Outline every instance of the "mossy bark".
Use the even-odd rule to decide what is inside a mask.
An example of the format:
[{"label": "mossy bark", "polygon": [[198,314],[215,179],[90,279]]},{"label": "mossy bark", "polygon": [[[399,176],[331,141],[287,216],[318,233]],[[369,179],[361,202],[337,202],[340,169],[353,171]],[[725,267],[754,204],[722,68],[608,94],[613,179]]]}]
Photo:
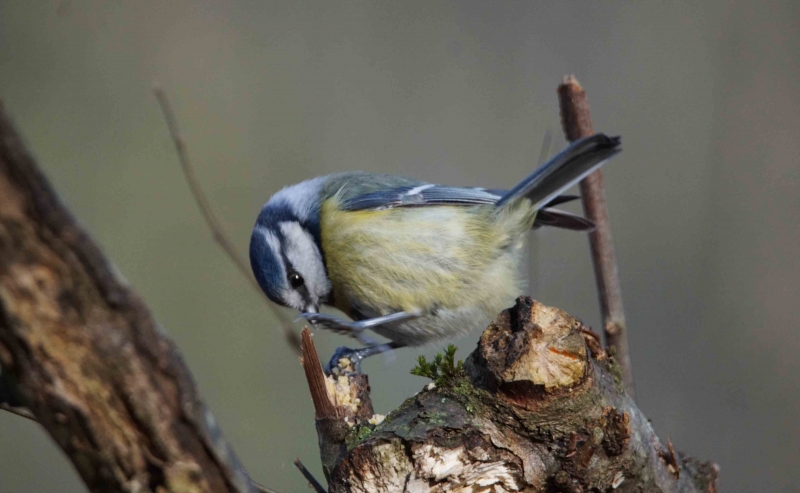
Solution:
[{"label": "mossy bark", "polygon": [[336,457],[326,456],[330,492],[495,491],[585,492],[594,491],[647,492],[716,492],[717,466],[677,454],[657,437],[649,422],[622,389],[611,358],[600,348],[595,336],[576,319],[561,311],[521,297],[514,308],[505,311],[485,330],[475,351],[466,359],[464,374],[436,387],[431,386],[409,399],[359,440],[351,438]]}]

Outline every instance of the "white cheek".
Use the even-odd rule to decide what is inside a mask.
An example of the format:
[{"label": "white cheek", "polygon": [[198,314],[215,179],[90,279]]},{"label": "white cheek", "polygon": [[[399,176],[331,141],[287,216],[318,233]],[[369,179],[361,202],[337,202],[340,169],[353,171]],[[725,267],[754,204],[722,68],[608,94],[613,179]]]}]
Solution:
[{"label": "white cheek", "polygon": [[330,282],[326,275],[321,255],[311,234],[296,222],[284,222],[279,225],[282,233],[288,245],[283,251],[293,266],[303,277],[310,294],[316,301],[330,291]]},{"label": "white cheek", "polygon": [[298,292],[293,290],[284,290],[282,296],[284,301],[287,305],[291,307],[302,311],[306,311],[305,303]]}]

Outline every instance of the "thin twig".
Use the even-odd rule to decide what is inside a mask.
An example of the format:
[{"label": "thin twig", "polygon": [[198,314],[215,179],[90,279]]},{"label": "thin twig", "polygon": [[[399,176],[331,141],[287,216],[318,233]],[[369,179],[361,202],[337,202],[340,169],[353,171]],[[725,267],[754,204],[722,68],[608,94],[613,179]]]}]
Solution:
[{"label": "thin twig", "polygon": [[260,483],[256,482],[251,479],[251,483],[256,490],[260,493],[278,493],[278,491],[260,484]]},{"label": "thin twig", "polygon": [[324,374],[322,370],[320,360],[311,336],[309,328],[305,327],[301,332],[301,363],[304,369],[315,410],[315,414],[317,419],[329,418],[337,416],[337,412],[328,392]]},{"label": "thin twig", "polygon": [[164,117],[172,140],[176,149],[184,177],[188,184],[193,197],[197,204],[204,219],[212,233],[214,239],[238,269],[242,275],[266,302],[268,306],[278,320],[283,330],[286,340],[295,351],[299,353],[299,341],[296,334],[288,322],[265,295],[252,275],[248,264],[239,254],[232,242],[226,234],[221,224],[215,215],[205,194],[199,184],[185,143],[181,135],[176,116],[166,95],[160,87],[155,86],[153,90]]},{"label": "thin twig", "polygon": [[669,457],[668,462],[671,467],[671,471],[678,479],[680,476],[680,467],[678,463],[676,458],[676,454],[670,437],[668,435],[668,449]]},{"label": "thin twig", "polygon": [[[596,224],[596,229],[589,235],[596,280],[600,301],[604,332],[608,346],[614,348],[614,356],[622,370],[624,387],[630,396],[634,398],[634,384],[628,346],[627,335],[616,257],[605,198],[603,174],[599,169],[583,180],[580,186],[585,215]],[[585,92],[574,76],[566,76],[558,89],[563,129],[568,140],[573,141],[594,134],[588,102]]]},{"label": "thin twig", "polygon": [[297,457],[294,461],[294,464],[300,471],[309,483],[310,486],[318,493],[326,493],[326,491],[323,487]]}]

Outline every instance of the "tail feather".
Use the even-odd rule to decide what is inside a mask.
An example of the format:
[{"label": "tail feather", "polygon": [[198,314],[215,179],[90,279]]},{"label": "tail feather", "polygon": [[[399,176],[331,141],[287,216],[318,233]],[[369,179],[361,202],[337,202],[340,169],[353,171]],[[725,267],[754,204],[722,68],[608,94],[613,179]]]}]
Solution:
[{"label": "tail feather", "polygon": [[543,208],[538,211],[533,226],[534,229],[544,226],[570,230],[577,231],[582,231],[589,232],[595,230],[595,224],[590,220],[581,216],[557,209],[549,208]]},{"label": "tail feather", "polygon": [[620,145],[621,137],[609,137],[604,134],[595,134],[572,143],[560,153],[538,168],[507,193],[498,202],[496,206],[500,207],[519,198],[526,198],[530,200],[540,208],[544,207],[562,192],[585,177],[621,151]]}]

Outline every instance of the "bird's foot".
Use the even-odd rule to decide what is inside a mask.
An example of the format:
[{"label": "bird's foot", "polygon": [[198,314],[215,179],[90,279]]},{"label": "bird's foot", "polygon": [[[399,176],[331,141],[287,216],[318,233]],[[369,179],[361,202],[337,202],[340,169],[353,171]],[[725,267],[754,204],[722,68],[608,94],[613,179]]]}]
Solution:
[{"label": "bird's foot", "polygon": [[[419,317],[420,313],[398,312],[393,314],[357,321],[346,321],[330,315],[318,313],[302,313],[299,318],[304,318],[314,326],[352,337],[362,343],[366,347],[354,349],[342,346],[338,348],[329,362],[325,367],[325,373],[329,375],[335,373],[361,373],[361,362],[367,357],[386,352],[388,359],[392,358],[394,354],[392,350],[403,346],[394,342],[381,344],[372,339],[365,334],[366,329],[371,329],[384,324],[402,322]],[[340,365],[340,360],[348,359],[350,364]]]},{"label": "bird's foot", "polygon": [[377,354],[385,353],[389,355],[393,355],[393,350],[402,346],[393,342],[380,344],[374,343],[362,348],[350,348],[343,346],[338,347],[324,369],[326,375],[351,374],[361,374],[361,364],[364,359]]}]

